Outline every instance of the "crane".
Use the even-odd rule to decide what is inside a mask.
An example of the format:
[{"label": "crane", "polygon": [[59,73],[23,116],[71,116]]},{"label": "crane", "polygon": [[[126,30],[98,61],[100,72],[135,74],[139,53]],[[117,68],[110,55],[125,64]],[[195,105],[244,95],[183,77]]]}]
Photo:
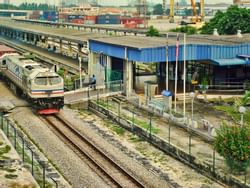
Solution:
[{"label": "crane", "polygon": [[[190,20],[192,20],[192,23],[196,23],[201,21],[204,20],[205,15],[204,8],[204,0],[200,0],[200,11],[201,9],[200,15],[200,19],[197,13],[195,0],[190,0],[191,2],[191,3],[193,14],[194,17]],[[174,21],[174,0],[170,0],[170,12],[169,19],[170,23],[173,23]]]}]

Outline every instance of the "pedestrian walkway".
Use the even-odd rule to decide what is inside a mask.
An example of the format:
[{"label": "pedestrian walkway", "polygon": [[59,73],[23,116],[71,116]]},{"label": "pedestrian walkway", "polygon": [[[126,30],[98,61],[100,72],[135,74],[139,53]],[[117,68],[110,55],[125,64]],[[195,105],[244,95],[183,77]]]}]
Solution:
[{"label": "pedestrian walkway", "polygon": [[113,81],[105,84],[101,86],[96,86],[96,89],[91,85],[87,87],[81,88],[76,90],[65,92],[64,97],[64,103],[67,104],[75,104],[87,101],[111,96],[121,94],[123,91],[123,86],[122,81]]}]

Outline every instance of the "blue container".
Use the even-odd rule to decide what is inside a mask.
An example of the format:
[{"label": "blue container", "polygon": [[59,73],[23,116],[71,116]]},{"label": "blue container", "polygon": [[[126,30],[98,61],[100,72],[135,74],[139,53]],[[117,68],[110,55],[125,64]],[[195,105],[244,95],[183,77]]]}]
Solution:
[{"label": "blue container", "polygon": [[120,24],[121,20],[120,19],[120,15],[113,15],[107,14],[105,15],[99,15],[97,18],[97,24]]},{"label": "blue container", "polygon": [[104,15],[100,15],[96,18],[102,20],[103,19],[108,20],[112,19],[110,20],[114,19],[115,20],[120,19],[120,15],[106,14]]},{"label": "blue container", "polygon": [[79,19],[84,19],[84,15],[68,15],[68,20]]},{"label": "blue container", "polygon": [[97,22],[97,24],[120,24],[120,19],[98,19]]}]

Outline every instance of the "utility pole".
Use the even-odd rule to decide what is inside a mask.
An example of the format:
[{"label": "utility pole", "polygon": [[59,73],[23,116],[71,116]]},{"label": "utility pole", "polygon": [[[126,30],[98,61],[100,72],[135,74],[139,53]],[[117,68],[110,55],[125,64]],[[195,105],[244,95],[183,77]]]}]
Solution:
[{"label": "utility pole", "polygon": [[163,15],[166,15],[166,0],[163,0],[162,8],[163,12]]}]

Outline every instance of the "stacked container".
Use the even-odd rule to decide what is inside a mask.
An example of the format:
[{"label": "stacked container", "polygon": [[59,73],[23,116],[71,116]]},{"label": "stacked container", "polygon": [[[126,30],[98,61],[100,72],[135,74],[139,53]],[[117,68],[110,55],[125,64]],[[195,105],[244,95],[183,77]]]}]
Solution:
[{"label": "stacked container", "polygon": [[55,22],[58,21],[58,12],[54,11],[43,11],[43,13],[44,14],[40,15],[40,20],[43,20]]},{"label": "stacked container", "polygon": [[91,25],[96,24],[97,16],[92,15],[94,16],[90,15],[89,16],[85,16],[85,18],[84,23],[88,25]]},{"label": "stacked container", "polygon": [[59,17],[58,15],[59,19],[58,21],[61,22],[67,22],[68,15],[64,13],[59,13]]},{"label": "stacked container", "polygon": [[40,18],[40,14],[42,14],[42,11],[34,11],[29,15],[29,19],[39,20]]},{"label": "stacked container", "polygon": [[120,24],[120,15],[116,15],[106,14],[105,15],[101,15],[97,16],[97,24]]},{"label": "stacked container", "polygon": [[67,22],[81,24],[85,23],[84,22],[84,17],[86,16],[82,15],[67,15]]},{"label": "stacked container", "polygon": [[140,24],[144,24],[144,19],[139,17],[121,17],[121,23],[124,24],[133,24],[131,23]]}]

